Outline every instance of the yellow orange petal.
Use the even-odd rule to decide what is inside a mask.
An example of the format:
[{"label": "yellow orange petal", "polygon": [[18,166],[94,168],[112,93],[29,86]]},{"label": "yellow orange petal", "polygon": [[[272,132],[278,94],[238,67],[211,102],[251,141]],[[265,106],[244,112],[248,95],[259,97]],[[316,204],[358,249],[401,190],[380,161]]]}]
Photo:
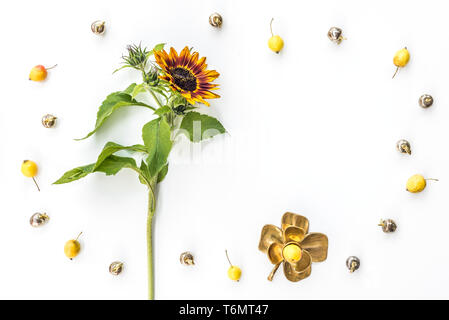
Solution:
[{"label": "yellow orange petal", "polygon": [[178,55],[176,51],[173,47],[171,47],[168,61],[169,61],[171,66],[175,66],[178,64],[176,64],[178,60]]},{"label": "yellow orange petal", "polygon": [[194,53],[191,57],[187,65],[188,68],[193,69],[197,64],[198,59],[199,55],[197,52],[194,52]]},{"label": "yellow orange petal", "polygon": [[190,57],[190,51],[188,47],[186,46],[181,52],[178,59],[178,62],[177,62],[179,66],[186,66]]}]

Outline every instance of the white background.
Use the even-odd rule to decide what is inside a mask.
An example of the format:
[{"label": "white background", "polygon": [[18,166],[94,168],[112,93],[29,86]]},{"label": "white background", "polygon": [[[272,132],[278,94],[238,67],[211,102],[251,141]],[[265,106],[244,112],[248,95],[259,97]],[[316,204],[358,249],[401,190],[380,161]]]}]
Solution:
[{"label": "white background", "polygon": [[[118,111],[93,138],[80,142],[73,141],[93,129],[98,106],[108,93],[126,88],[129,83],[140,80],[138,74],[129,69],[112,75],[127,45],[139,42],[150,47],[163,41],[178,49],[192,45],[221,75],[219,79],[221,99],[212,101],[212,107],[202,109],[219,118],[230,133],[196,148],[193,157],[184,138],[174,147],[168,176],[161,185],[155,229],[156,299],[179,299],[449,298],[449,253],[447,243],[449,175],[448,164],[449,73],[447,7],[445,1],[197,1],[115,1],[98,0],[72,3],[57,1],[7,1],[0,8],[1,49],[0,164],[1,221],[0,226],[0,298],[146,299],[147,293],[146,254],[146,191],[133,172],[125,170],[111,178],[98,173],[70,185],[50,185],[68,169],[93,162],[107,140],[127,144],[141,143],[140,128],[153,117],[149,110],[136,107]],[[272,283],[265,280],[272,267],[266,256],[256,249],[263,224],[280,224],[281,215],[287,210],[308,216],[312,231],[326,233],[330,240],[328,260],[314,265],[311,277],[299,283],[290,283],[279,269]],[[411,194],[404,191],[407,178],[416,172],[441,181],[431,182],[423,193]],[[43,192],[37,192],[32,181],[22,176],[19,165],[26,158],[39,163],[38,181]],[[411,53],[411,61],[392,81],[394,52],[406,45]],[[267,48],[270,18],[274,17],[273,30],[285,39],[285,49],[278,56]],[[82,253],[71,262],[63,254],[64,243],[81,232]],[[55,65],[44,83],[29,82],[27,73],[36,64]],[[48,225],[37,230],[30,227],[28,220],[35,211],[45,211],[52,217]],[[244,270],[240,283],[231,282],[227,277],[226,247],[233,263]],[[325,34],[331,26],[340,26],[348,40],[338,46],[330,42]],[[399,225],[396,234],[384,234],[377,225],[380,218],[394,218]],[[397,139],[406,138],[412,143],[413,156],[401,155],[394,149]],[[102,38],[91,33],[90,24],[96,19],[104,19],[108,30]],[[195,253],[196,267],[180,266],[179,254],[187,249]],[[39,119],[48,112],[59,117],[56,129],[43,129]],[[350,275],[344,262],[349,255],[361,257],[362,268]],[[416,101],[424,92],[435,96],[435,106],[424,111]],[[113,260],[125,261],[125,272],[117,278],[106,271]],[[209,15],[217,10],[225,18],[222,30],[213,29],[208,22]]]}]

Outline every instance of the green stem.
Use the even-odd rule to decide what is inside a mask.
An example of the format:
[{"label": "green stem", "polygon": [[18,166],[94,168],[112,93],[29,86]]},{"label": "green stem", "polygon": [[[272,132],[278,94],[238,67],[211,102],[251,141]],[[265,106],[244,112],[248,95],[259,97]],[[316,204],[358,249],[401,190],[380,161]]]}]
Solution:
[{"label": "green stem", "polygon": [[159,107],[163,107],[162,103],[160,101],[157,97],[155,93],[151,90],[151,89],[150,87],[147,91],[151,94],[153,98],[159,106]]},{"label": "green stem", "polygon": [[147,242],[148,274],[148,300],[154,300],[154,272],[153,255],[152,236],[153,222],[153,218],[155,211],[155,196],[152,190],[150,188],[149,195],[148,207],[147,226]]},{"label": "green stem", "polygon": [[148,105],[146,105],[142,107],[146,107],[153,110],[154,111],[156,111],[156,108],[153,107]]}]

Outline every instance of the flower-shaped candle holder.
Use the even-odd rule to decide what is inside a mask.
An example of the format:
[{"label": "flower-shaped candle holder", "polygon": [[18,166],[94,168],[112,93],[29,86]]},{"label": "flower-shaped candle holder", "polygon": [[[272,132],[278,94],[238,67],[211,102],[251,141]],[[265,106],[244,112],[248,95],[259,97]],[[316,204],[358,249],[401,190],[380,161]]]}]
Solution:
[{"label": "flower-shaped candle holder", "polygon": [[283,262],[284,273],[287,279],[293,282],[297,282],[306,278],[311,274],[311,268],[312,262],[321,262],[327,259],[328,245],[328,239],[326,235],[321,233],[308,233],[309,226],[309,222],[307,218],[287,211],[282,218],[282,222],[281,229],[273,225],[265,225],[262,230],[258,249],[267,254],[270,261],[274,267],[267,279],[271,281],[279,267]]}]

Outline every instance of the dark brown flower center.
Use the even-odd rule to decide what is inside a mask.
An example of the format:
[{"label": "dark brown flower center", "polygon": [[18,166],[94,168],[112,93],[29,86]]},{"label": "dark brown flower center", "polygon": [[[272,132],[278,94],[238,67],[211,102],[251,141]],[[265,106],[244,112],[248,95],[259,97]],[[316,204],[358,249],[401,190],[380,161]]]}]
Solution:
[{"label": "dark brown flower center", "polygon": [[189,70],[182,68],[178,67],[171,70],[171,74],[174,80],[174,83],[179,87],[184,90],[189,91],[194,91],[197,87],[197,80],[195,76]]}]

